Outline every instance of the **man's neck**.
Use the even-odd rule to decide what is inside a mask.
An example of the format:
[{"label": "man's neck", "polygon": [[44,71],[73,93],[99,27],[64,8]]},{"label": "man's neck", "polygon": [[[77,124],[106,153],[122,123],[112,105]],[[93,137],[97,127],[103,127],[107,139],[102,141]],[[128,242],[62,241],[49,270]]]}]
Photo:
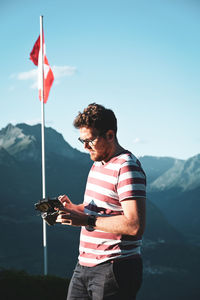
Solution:
[{"label": "man's neck", "polygon": [[110,155],[105,159],[107,160],[104,160],[103,159],[102,164],[106,164],[109,160],[118,155],[124,151],[126,150],[118,144],[116,144],[113,148],[113,149],[110,153]]}]

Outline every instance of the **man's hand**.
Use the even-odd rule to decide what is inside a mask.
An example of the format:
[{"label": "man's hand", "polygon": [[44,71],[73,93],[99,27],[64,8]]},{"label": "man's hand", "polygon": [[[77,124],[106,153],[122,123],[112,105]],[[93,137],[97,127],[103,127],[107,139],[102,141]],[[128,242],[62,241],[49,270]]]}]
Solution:
[{"label": "man's hand", "polygon": [[82,212],[84,211],[84,207],[83,204],[75,205],[77,204],[72,203],[68,196],[64,195],[60,195],[58,198],[61,203],[62,203],[65,208],[70,210]]},{"label": "man's hand", "polygon": [[67,208],[63,208],[65,209],[60,210],[56,222],[64,225],[79,226],[87,226],[88,218],[88,216],[84,213],[80,212],[76,210],[75,211]]},{"label": "man's hand", "polygon": [[65,208],[74,209],[74,205],[75,206],[68,197],[69,196],[64,195],[60,195],[58,198],[61,203],[62,203]]}]

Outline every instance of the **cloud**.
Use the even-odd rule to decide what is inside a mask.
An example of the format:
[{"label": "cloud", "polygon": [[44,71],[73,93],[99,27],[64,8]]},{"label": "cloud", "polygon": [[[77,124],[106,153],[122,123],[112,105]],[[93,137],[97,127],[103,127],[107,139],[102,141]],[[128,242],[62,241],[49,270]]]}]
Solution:
[{"label": "cloud", "polygon": [[52,70],[54,74],[55,79],[61,78],[66,76],[70,76],[74,75],[77,70],[77,68],[76,67],[68,66],[54,66],[53,65]]},{"label": "cloud", "polygon": [[38,87],[38,74],[37,69],[34,69],[26,72],[22,72],[15,75],[12,75],[12,77],[17,79],[18,80],[29,80],[33,81],[33,82],[30,87],[34,89]]},{"label": "cloud", "polygon": [[27,72],[22,72],[18,74],[17,75],[17,79],[20,80],[37,80],[37,69],[32,70]]},{"label": "cloud", "polygon": [[[38,84],[38,74],[37,69],[35,69],[25,72],[21,72],[17,74],[11,74],[10,77],[11,79],[24,80],[29,80],[33,82],[31,86],[30,87],[34,89],[37,88]],[[58,84],[59,83],[58,79],[68,76],[72,76],[76,73],[77,69],[76,67],[70,66],[53,66],[52,69],[54,76],[54,77]]]},{"label": "cloud", "polygon": [[139,137],[136,137],[133,141],[134,144],[142,144],[147,143],[147,140],[140,139]]}]

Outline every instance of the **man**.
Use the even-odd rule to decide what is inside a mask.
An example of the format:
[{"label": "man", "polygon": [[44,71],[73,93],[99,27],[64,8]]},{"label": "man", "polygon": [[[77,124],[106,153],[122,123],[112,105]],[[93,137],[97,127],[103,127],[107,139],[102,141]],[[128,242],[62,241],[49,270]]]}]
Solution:
[{"label": "man", "polygon": [[90,156],[94,163],[89,173],[84,198],[83,204],[77,205],[73,204],[66,195],[59,197],[60,201],[64,204],[65,210],[61,211],[56,221],[67,225],[78,226],[82,226],[80,238],[79,256],[77,265],[70,283],[67,300],[79,299],[84,300],[88,299],[97,300],[131,300],[136,299],[136,295],[140,287],[142,279],[142,262],[140,250],[142,235],[144,231],[145,223],[145,215],[146,179],[145,174],[137,158],[119,144],[116,136],[117,130],[117,121],[113,111],[95,103],[91,103],[81,114],[80,112],[74,121],[74,126],[79,129],[80,133],[79,141],[83,143],[85,149],[89,152]]}]

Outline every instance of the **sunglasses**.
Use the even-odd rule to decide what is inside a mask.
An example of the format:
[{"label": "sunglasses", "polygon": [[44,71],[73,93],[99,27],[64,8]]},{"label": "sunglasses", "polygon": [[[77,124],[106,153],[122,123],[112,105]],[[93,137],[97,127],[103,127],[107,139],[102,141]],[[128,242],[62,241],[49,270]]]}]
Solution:
[{"label": "sunglasses", "polygon": [[94,146],[94,142],[99,136],[94,137],[96,138],[90,139],[85,139],[85,140],[80,138],[80,136],[78,139],[82,144],[86,144],[90,146],[90,147],[93,146]]}]

